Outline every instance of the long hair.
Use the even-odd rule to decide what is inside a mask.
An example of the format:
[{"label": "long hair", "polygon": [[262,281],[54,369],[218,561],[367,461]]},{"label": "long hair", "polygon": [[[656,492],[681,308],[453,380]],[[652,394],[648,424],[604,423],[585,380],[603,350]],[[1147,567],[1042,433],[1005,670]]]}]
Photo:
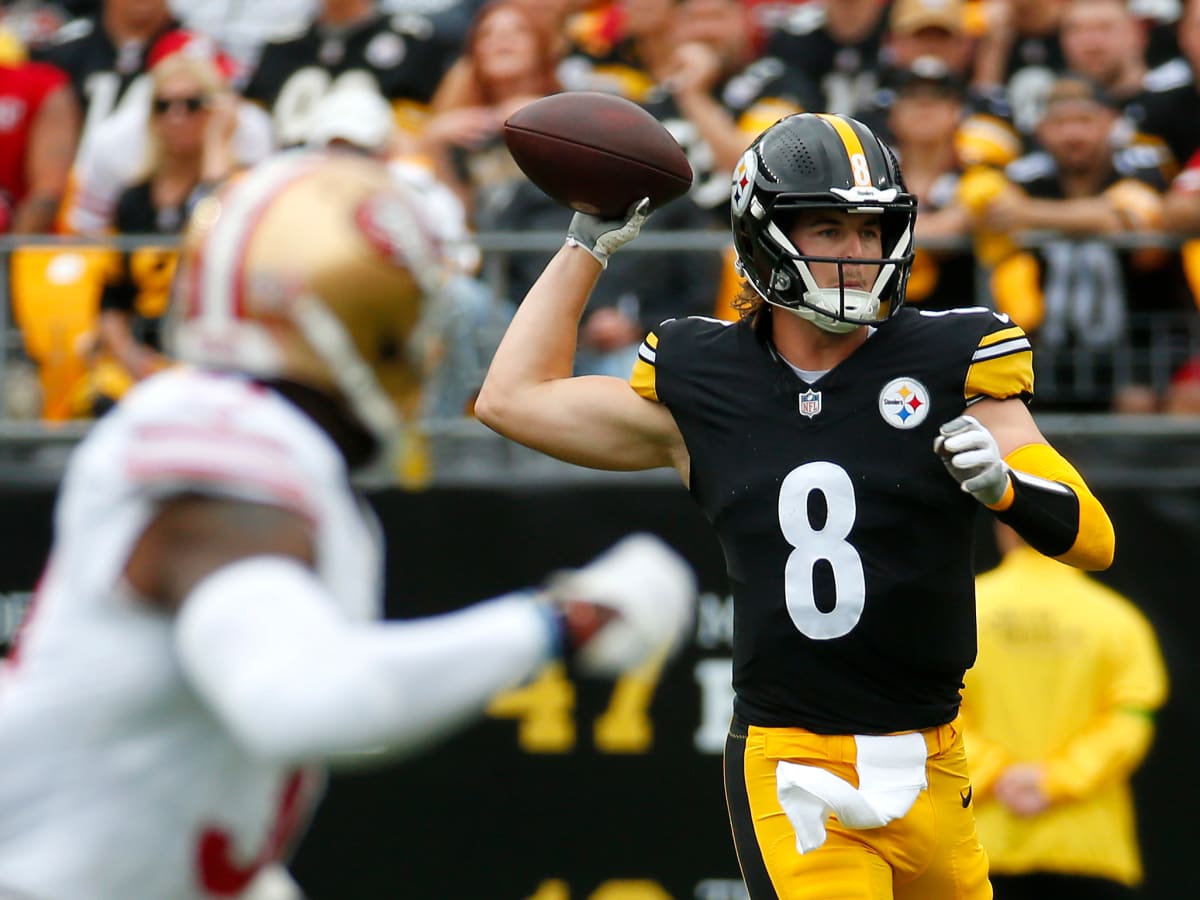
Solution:
[{"label": "long hair", "polygon": [[[156,95],[163,82],[177,74],[184,73],[191,76],[199,83],[203,94],[211,100],[226,89],[226,83],[215,63],[209,58],[181,52],[167,57],[153,67],[151,74],[153,89],[152,97]],[[163,157],[163,149],[151,118],[147,124],[147,137],[144,160],[138,180],[150,179],[159,168]]]},{"label": "long hair", "polygon": [[490,106],[503,99],[496,94],[495,86],[487,82],[481,70],[478,55],[478,39],[481,26],[492,15],[503,10],[510,10],[516,13],[526,22],[536,41],[537,54],[531,92],[540,95],[555,93],[562,89],[556,71],[559,59],[554,35],[548,34],[538,21],[532,17],[522,3],[511,0],[492,0],[482,7],[474,17],[465,41],[463,53],[443,78],[431,103],[433,112],[475,106]]},{"label": "long hair", "polygon": [[740,319],[750,318],[757,325],[763,314],[767,303],[760,294],[747,282],[742,282],[740,289],[730,302],[730,308],[737,312]]}]

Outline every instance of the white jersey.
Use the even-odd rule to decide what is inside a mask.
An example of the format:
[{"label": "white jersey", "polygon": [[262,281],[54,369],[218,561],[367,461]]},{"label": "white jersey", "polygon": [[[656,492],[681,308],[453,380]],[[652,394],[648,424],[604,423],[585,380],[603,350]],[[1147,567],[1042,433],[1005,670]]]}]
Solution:
[{"label": "white jersey", "polygon": [[263,864],[276,857],[311,808],[321,787],[319,771],[303,774],[254,758],[237,745],[185,682],[173,648],[173,615],[136,598],[121,577],[125,561],[163,496],[198,491],[281,505],[304,513],[316,526],[318,574],[348,618],[376,618],[381,610],[382,548],[378,525],[351,490],[342,456],[324,432],[282,397],[240,377],[175,370],[139,385],[114,412],[98,423],[71,459],[57,504],[54,547],[13,654],[0,673],[0,891],[43,900],[240,897]]}]

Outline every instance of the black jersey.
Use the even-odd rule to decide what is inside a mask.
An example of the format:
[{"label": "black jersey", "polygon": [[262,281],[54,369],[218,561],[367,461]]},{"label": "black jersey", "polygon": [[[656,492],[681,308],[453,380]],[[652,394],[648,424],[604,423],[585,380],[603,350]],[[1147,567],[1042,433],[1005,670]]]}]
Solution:
[{"label": "black jersey", "polygon": [[[1148,385],[1163,391],[1172,371],[1191,354],[1190,330],[1195,314],[1179,254],[1116,246],[1101,236],[1046,240],[1002,265],[991,280],[997,306],[1014,312],[1038,304],[1040,325],[1033,337],[1039,352],[1037,375],[1043,407],[1067,411],[1102,411],[1111,408],[1114,390],[1131,384]],[[1154,227],[1166,182],[1163,149],[1157,146],[1136,144],[1113,151],[1111,167],[1097,188],[1129,223],[1130,230]],[[1065,200],[1061,174],[1052,156],[1041,151],[1021,158],[1006,168],[1006,176],[1031,198]]]},{"label": "black jersey", "polygon": [[1126,111],[1142,131],[1163,138],[1179,164],[1185,163],[1200,146],[1200,87],[1188,62],[1180,57],[1147,73],[1142,92],[1130,102]]},{"label": "black jersey", "polygon": [[155,36],[144,42],[130,42],[118,48],[104,29],[98,17],[73,20],[63,25],[46,45],[34,53],[35,59],[55,65],[67,73],[84,114],[83,132],[79,143],[84,143],[96,124],[113,114],[126,96],[134,96],[131,86],[145,75],[147,55],[159,37],[181,26],[175,21],[168,21]]},{"label": "black jersey", "polygon": [[1014,123],[1019,132],[1027,137],[1032,135],[1045,110],[1045,101],[1051,87],[1060,75],[1067,70],[1057,31],[1047,35],[1018,36],[1012,45],[1006,65],[1005,85]]},{"label": "black jersey", "polygon": [[796,69],[819,88],[820,94],[812,110],[850,115],[865,105],[877,89],[882,39],[887,23],[887,15],[881,15],[873,28],[855,44],[839,43],[826,29],[826,12],[822,4],[800,4],[788,13],[768,39],[764,55],[780,59],[787,65]]},{"label": "black jersey", "polygon": [[376,89],[394,105],[398,121],[417,128],[449,62],[434,34],[432,24],[420,16],[388,17],[378,15],[345,29],[331,29],[316,22],[301,36],[267,44],[242,95],[263,105],[273,116],[276,139],[282,147],[304,142],[312,109],[327,92],[342,86],[363,86]]},{"label": "black jersey", "polygon": [[977,503],[948,475],[932,448],[939,426],[961,414],[976,398],[1030,397],[1032,389],[1031,349],[1025,334],[1005,317],[979,308],[944,312],[902,311],[843,362],[812,384],[804,384],[751,324],[696,318],[668,320],[646,338],[631,380],[638,392],[669,407],[691,456],[690,491],[718,533],[734,598],[734,680],[736,713],[750,723],[770,727],[802,727],[818,733],[882,733],[932,727],[955,718],[963,674],[975,656],[972,550]]}]

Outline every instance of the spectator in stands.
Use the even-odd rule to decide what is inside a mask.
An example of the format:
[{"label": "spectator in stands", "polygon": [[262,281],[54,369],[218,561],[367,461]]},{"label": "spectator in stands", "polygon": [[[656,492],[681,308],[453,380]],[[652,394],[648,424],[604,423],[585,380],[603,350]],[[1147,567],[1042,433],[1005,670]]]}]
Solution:
[{"label": "spectator in stands", "polygon": [[[622,0],[613,6],[616,29],[596,34],[575,33],[576,45],[560,68],[564,85],[571,90],[599,90],[618,94],[643,106],[671,132],[687,155],[695,176],[690,198],[724,225],[729,191],[729,175],[749,140],[783,115],[808,107],[820,93],[799,72],[775,59],[763,60],[736,74],[748,52],[749,36],[733,0],[652,0],[645,2]],[[798,79],[804,82],[804,89],[794,90]],[[768,118],[758,111],[771,106]],[[783,102],[771,103],[772,96]]]},{"label": "spectator in stands", "polygon": [[62,68],[68,75],[84,115],[79,151],[86,148],[97,124],[112,115],[127,102],[135,105],[141,101],[139,94],[150,90],[144,75],[148,67],[149,51],[159,37],[178,26],[168,8],[167,0],[104,0],[100,14],[70,21],[59,30],[49,44],[37,51],[34,57]]},{"label": "spectator in stands", "polygon": [[1144,132],[1164,138],[1177,161],[1185,162],[1200,148],[1200,116],[1196,112],[1200,105],[1200,82],[1196,79],[1200,70],[1200,0],[1184,0],[1185,4],[1177,27],[1178,43],[1183,55],[1152,70],[1145,78],[1145,91],[1134,101],[1140,111],[1139,126]]},{"label": "spectator in stands", "polygon": [[1195,311],[1183,285],[1178,256],[1158,250],[1123,250],[1113,247],[1108,238],[1160,226],[1164,187],[1161,151],[1142,145],[1113,150],[1109,139],[1120,116],[1119,104],[1092,82],[1079,76],[1064,76],[1053,85],[1036,136],[1044,149],[1021,159],[1006,169],[1008,182],[970,204],[976,226],[998,233],[1044,230],[1064,233],[1063,239],[1044,241],[1037,249],[1012,255],[996,268],[991,282],[997,306],[1033,334],[1042,364],[1038,371],[1039,397],[1064,408],[1103,409],[1113,406],[1127,412],[1152,410],[1171,370],[1181,362]]},{"label": "spectator in stands", "polygon": [[895,94],[888,111],[888,129],[903,169],[907,189],[918,197],[921,210],[915,233],[917,248],[907,288],[907,302],[928,309],[943,309],[975,305],[975,260],[970,252],[921,248],[922,241],[965,237],[970,228],[970,216],[957,198],[959,164],[954,142],[966,109],[966,84],[937,57],[918,57],[907,70],[893,72],[889,89]]},{"label": "spectator in stands", "polygon": [[54,66],[36,62],[0,63],[0,233],[46,233],[52,230],[67,185],[73,152],[80,128],[79,110],[66,75]]},{"label": "spectator in stands", "polygon": [[[154,90],[149,128],[149,155],[142,179],[121,193],[114,222],[118,232],[136,234],[179,234],[196,203],[232,172],[235,164],[230,141],[236,124],[236,97],[228,90],[213,61],[202,57],[176,53],[155,66],[152,76]],[[161,326],[167,305],[175,252],[148,246],[123,255],[118,270],[103,287],[97,331],[97,358],[91,382],[91,412],[98,415],[109,408],[132,383],[150,376],[167,365],[162,353]]]},{"label": "spectator in stands", "polygon": [[[80,16],[82,12],[69,13],[64,4],[51,4],[35,0],[9,0],[0,5],[0,45],[14,39],[22,57],[30,50],[39,48],[48,42],[61,27],[69,15]],[[99,1],[95,0],[90,6],[89,14],[99,12]]]},{"label": "spectator in stands", "polygon": [[1167,675],[1153,629],[1133,603],[1077,570],[1037,553],[1006,526],[997,523],[997,539],[1003,555],[1000,566],[977,579],[978,657],[965,677],[962,711],[972,781],[962,803],[974,802],[978,836],[988,855],[995,900],[1131,899],[1142,875],[1129,779],[1152,745],[1154,713],[1166,699]]},{"label": "spectator in stands", "polygon": [[877,88],[883,36],[887,25],[888,5],[874,0],[817,0],[797,5],[779,23],[766,42],[764,54],[788,61],[820,88],[820,99],[811,109],[840,114],[852,114],[867,104]]},{"label": "spectator in stands", "polygon": [[1031,137],[1041,116],[1047,92],[1057,76],[1066,70],[1059,35],[1060,21],[1065,0],[992,0],[983,6],[985,21],[976,47],[973,83],[978,90],[1003,90],[1011,107],[1013,121],[1022,136]]},{"label": "spectator in stands", "polygon": [[253,70],[265,44],[269,41],[302,31],[317,12],[318,0],[255,0],[251,2],[198,2],[194,0],[183,0],[172,5],[180,19],[189,30],[208,36],[226,53],[237,62],[239,74],[246,75]]},{"label": "spectator in stands", "polygon": [[[151,98],[147,92],[123,104],[121,111],[95,126],[90,144],[78,155],[74,170],[74,188],[62,218],[65,229],[80,234],[102,233],[113,229],[117,202],[121,192],[144,175],[146,145],[150,134]],[[171,55],[178,53],[212,62],[226,89],[237,83],[239,67],[235,60],[218,51],[211,39],[191,31],[177,30],[164,35],[156,41],[148,56],[148,66],[152,70]],[[266,158],[274,149],[271,121],[265,112],[255,104],[240,99],[236,109],[236,124],[232,139],[232,148],[238,167],[248,167]]]},{"label": "spectator in stands", "polygon": [[963,0],[898,0],[892,6],[884,42],[885,64],[880,73],[880,87],[855,116],[887,137],[892,137],[888,125],[888,110],[895,96],[895,86],[918,60],[935,60],[941,63],[950,75],[968,84],[968,93],[963,97],[966,104],[953,138],[959,165],[965,168],[980,165],[1003,167],[1023,153],[1022,141],[1011,120],[1011,111],[1003,90],[981,88],[971,85],[975,40],[968,30],[968,17]]},{"label": "spectator in stands", "polygon": [[892,5],[884,38],[884,52],[888,64],[900,70],[908,69],[917,58],[932,57],[941,60],[952,74],[965,80],[969,79],[973,53],[973,41],[966,28],[966,15],[962,0],[896,0]]},{"label": "spectator in stands", "polygon": [[1060,40],[1067,69],[1087,77],[1103,87],[1107,93],[1120,103],[1126,104],[1142,92],[1147,69],[1145,58],[1147,32],[1143,22],[1133,15],[1125,0],[1069,0],[1062,13]]},{"label": "spectator in stands", "polygon": [[[743,31],[728,29],[734,37],[726,42],[710,26],[700,30],[693,22],[693,9],[686,1],[677,10],[665,83],[678,110],[687,121],[689,132],[695,132],[712,159],[706,165],[714,173],[731,173],[747,147],[758,134],[784,116],[817,107],[820,102],[819,88],[798,67],[780,58],[763,56],[736,71],[730,66],[746,54],[750,37]],[[738,4],[718,0],[716,6],[724,8],[724,15],[737,14]],[[726,191],[718,191],[715,179],[705,193],[724,198]],[[706,153],[691,153],[694,170]],[[714,11],[709,10],[710,24],[718,21]]]},{"label": "spectator in stands", "polygon": [[676,44],[700,43],[716,48],[720,54],[722,69],[727,72],[739,71],[756,59],[749,20],[743,5],[737,0],[679,0],[672,27],[673,38]]},{"label": "spectator in stands", "polygon": [[[1200,185],[1200,150],[1198,150],[1173,180],[1164,201],[1162,224],[1167,231],[1193,238],[1184,243],[1181,251],[1184,270],[1193,297],[1200,297],[1200,239]],[[1193,348],[1188,362],[1173,374],[1163,404],[1163,411],[1169,413],[1200,414],[1200,341]]]},{"label": "spectator in stands", "polygon": [[433,159],[439,177],[455,188],[470,214],[507,202],[514,185],[524,179],[503,142],[502,129],[505,119],[524,104],[561,89],[554,70],[558,60],[551,39],[523,3],[503,0],[485,5],[474,20],[463,53],[440,84],[431,104],[431,117],[418,136],[419,147]]},{"label": "spectator in stands", "polygon": [[1182,366],[1173,373],[1170,384],[1163,399],[1162,412],[1169,415],[1187,415],[1194,416],[1200,413],[1200,354]]},{"label": "spectator in stands", "polygon": [[1183,169],[1173,179],[1165,199],[1162,224],[1166,230],[1187,235],[1200,235],[1200,149],[1187,162]]},{"label": "spectator in stands", "polygon": [[327,93],[342,87],[371,86],[390,102],[399,123],[412,130],[419,129],[426,115],[427,106],[449,62],[433,35],[432,23],[421,15],[386,17],[373,0],[321,0],[318,14],[303,34],[266,44],[242,95],[260,104],[272,116],[276,143],[283,147],[302,144],[311,126],[310,118],[317,102]]},{"label": "spectator in stands", "polygon": [[[669,259],[651,254],[635,255],[615,261],[608,280],[594,293],[580,328],[577,368],[580,374],[614,374],[627,378],[646,328],[674,315],[713,314],[720,271],[720,254],[709,252],[679,254]],[[692,126],[692,140],[665,84],[674,66],[676,23],[688,15],[688,6],[659,1],[626,4],[625,37],[618,43],[614,62],[595,74],[609,86],[621,85],[630,92],[628,98],[641,103],[680,139],[698,171],[691,197],[678,200],[654,215],[648,226],[653,230],[693,230],[716,225],[701,203],[701,197],[726,208],[728,201],[728,173],[714,173],[711,158],[695,156],[700,137]],[[570,215],[521,177],[512,180],[503,192],[494,191],[476,221],[489,228],[517,230],[536,228],[560,229]],[[505,276],[512,297],[523,296],[551,254],[538,253],[509,257]],[[512,3],[486,5],[477,28],[481,36],[485,24],[501,15],[511,16]],[[696,44],[710,31],[691,29],[689,43]],[[471,46],[478,55],[487,51],[480,37]],[[601,83],[580,83],[580,87],[602,87]],[[487,62],[478,64],[480,71],[488,71]],[[705,14],[714,17],[717,11],[709,7]]]}]

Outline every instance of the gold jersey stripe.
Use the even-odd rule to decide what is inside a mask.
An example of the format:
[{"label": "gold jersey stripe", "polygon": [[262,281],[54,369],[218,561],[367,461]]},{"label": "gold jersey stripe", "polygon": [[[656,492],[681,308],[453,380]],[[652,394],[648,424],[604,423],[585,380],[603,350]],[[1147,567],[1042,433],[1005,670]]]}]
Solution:
[{"label": "gold jersey stripe", "polygon": [[[656,387],[656,370],[654,366],[639,357],[635,362],[630,377],[630,384],[639,395],[654,402],[659,402]],[[647,338],[647,342],[655,336],[651,335]]]},{"label": "gold jersey stripe", "polygon": [[978,347],[981,348],[995,344],[1008,339],[1024,337],[1025,333],[1020,327],[1014,326],[995,332],[985,335],[979,342]]},{"label": "gold jersey stripe", "polygon": [[981,396],[986,396],[1001,399],[1032,392],[1034,380],[1031,349],[1020,351],[975,362],[969,367],[964,385],[964,398],[968,400]]}]

